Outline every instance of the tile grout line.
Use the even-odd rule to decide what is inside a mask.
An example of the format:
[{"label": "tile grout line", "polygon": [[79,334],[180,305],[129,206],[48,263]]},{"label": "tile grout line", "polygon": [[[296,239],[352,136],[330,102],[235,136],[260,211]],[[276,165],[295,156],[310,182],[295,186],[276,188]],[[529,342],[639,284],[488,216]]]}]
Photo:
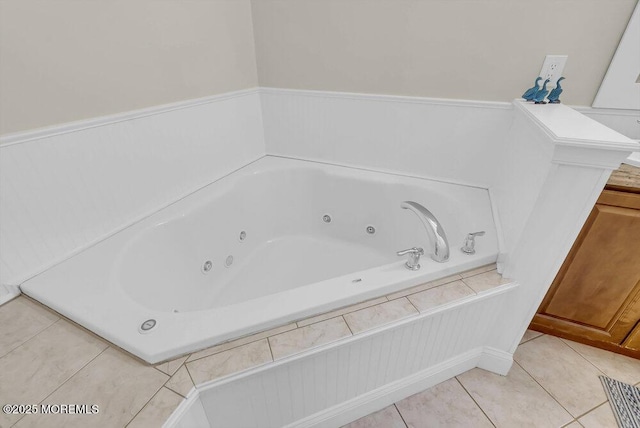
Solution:
[{"label": "tile grout line", "polygon": [[[401,291],[383,296],[388,300],[386,301],[391,301],[396,300],[400,298],[407,298],[414,295],[446,285],[450,284],[457,281],[462,281],[462,277],[456,279],[436,285],[430,287],[419,291],[414,292],[410,292],[406,294],[396,296],[392,299],[389,298],[389,296],[395,295]],[[439,281],[435,280],[431,281],[411,287],[405,290],[406,291],[426,285],[432,282]],[[441,278],[441,280],[443,279],[445,278]]]},{"label": "tile grout line", "polygon": [[162,387],[166,388],[175,393],[179,395],[183,400],[187,398],[181,393],[177,391],[176,391],[170,387],[166,385],[166,382]]},{"label": "tile grout line", "polygon": [[405,426],[405,428],[408,428],[409,426],[405,420],[402,414],[396,404],[395,402],[393,405],[400,417]]},{"label": "tile grout line", "polygon": [[[49,394],[42,399],[38,404],[42,404],[46,400],[58,390],[65,384],[79,373],[83,369],[103,353],[110,347],[108,346],[97,354],[65,380],[59,385]],[[28,415],[24,414],[10,426],[14,427],[16,424]],[[60,318],[50,326],[43,330],[43,332],[55,324],[63,318]],[[14,349],[18,349],[21,345]]]},{"label": "tile grout line", "polygon": [[604,402],[592,408],[580,415],[576,417],[575,416],[576,421],[580,418],[584,417],[585,416],[598,408],[609,403],[608,399],[607,401]]},{"label": "tile grout line", "polygon": [[[519,342],[518,346],[524,345],[522,344],[527,343],[540,337],[546,334],[542,333],[540,333],[538,336],[528,339],[527,340],[520,343]],[[536,330],[531,330],[534,331]]]},{"label": "tile grout line", "polygon": [[264,339],[266,339],[267,345],[269,349],[271,357],[271,362],[275,362],[275,358],[274,357],[272,348],[271,343],[269,339],[269,337],[268,337]]},{"label": "tile grout line", "polygon": [[545,392],[561,407],[573,418],[575,419],[576,418],[565,406],[560,403],[558,399],[549,391],[530,373],[520,364],[514,359],[514,363],[518,365],[532,380],[542,388],[544,392]]},{"label": "tile grout line", "polygon": [[[572,347],[563,340],[563,338],[559,338],[560,341],[574,352],[585,360],[591,365],[595,368],[603,375],[608,377],[608,375],[594,363],[592,362],[586,357]],[[587,345],[585,346],[589,346],[591,345]]]},{"label": "tile grout line", "polygon": [[133,421],[142,411],[156,396],[164,386],[163,384],[152,396],[148,401],[144,403],[144,404],[140,409],[124,426],[125,428],[129,426]]},{"label": "tile grout line", "polygon": [[[175,374],[171,375],[163,385],[163,387],[165,387],[181,396],[181,397],[186,398],[183,394],[175,390],[169,386],[167,385],[173,378],[182,367],[184,367],[187,372],[188,375],[191,380],[192,383],[195,387],[195,384],[186,366],[186,359],[178,368],[174,373]],[[157,370],[164,374],[167,374],[163,372],[161,372],[163,371]]]},{"label": "tile grout line", "polygon": [[[417,314],[418,314],[422,313],[421,312],[416,306],[407,296],[402,297],[405,298],[409,303],[417,312]],[[412,314],[415,315],[417,315],[416,314]]]},{"label": "tile grout line", "polygon": [[0,360],[1,360],[31,341],[44,332],[55,325],[56,324],[63,318],[59,317],[58,319],[48,326],[44,328],[22,343],[5,354],[1,356],[0,355]]},{"label": "tile grout line", "polygon": [[458,378],[458,376],[454,376],[454,377],[458,383],[472,400],[485,416],[487,419],[494,427],[495,428],[496,426],[495,424],[485,411],[475,399],[469,392]]},{"label": "tile grout line", "polygon": [[[189,377],[190,378],[193,385],[192,389],[193,388],[197,388],[197,385],[190,372],[186,364],[187,364],[185,360],[184,367],[185,365],[185,369]],[[191,391],[190,389],[189,393]],[[189,394],[188,392],[187,395]],[[186,400],[186,397],[185,398]]]},{"label": "tile grout line", "polygon": [[[168,375],[168,374],[159,369],[154,365],[150,366],[159,372],[163,374]],[[172,376],[173,375],[169,375],[169,380]],[[176,371],[177,373],[177,370]]]},{"label": "tile grout line", "polygon": [[[342,317],[344,322],[346,323],[346,321],[343,317],[343,315],[340,315],[333,317],[299,327],[293,328],[289,330],[262,338],[238,345],[231,348],[222,350],[223,351],[218,351],[208,355],[202,357],[196,358],[190,361],[185,361],[184,365],[188,362],[192,362],[196,361],[224,352],[239,348],[239,347],[247,345],[265,339],[269,339],[276,336],[287,333],[314,325],[334,319]],[[191,356],[196,353],[201,351],[197,351],[189,355]],[[369,307],[376,306],[377,305],[373,305]],[[269,347],[271,344],[269,340]],[[307,350],[312,348],[306,348]],[[283,325],[288,325],[287,323]],[[213,346],[218,346],[217,344]],[[236,340],[243,339],[241,338]],[[297,325],[297,321],[295,324]],[[223,343],[219,345],[223,345]]]},{"label": "tile grout line", "polygon": [[[184,367],[186,372],[190,379],[192,384],[192,388],[196,388],[196,385],[187,366],[186,365],[187,363],[185,359],[185,362],[178,368],[174,374],[174,375],[170,376],[163,386],[183,397],[183,400],[187,398],[186,396],[170,387],[171,386],[167,386],[167,383],[170,382],[173,377],[182,367]],[[191,390],[191,388],[187,394],[188,395]]]},{"label": "tile grout line", "polygon": [[[562,343],[586,361],[604,376],[608,376],[606,373],[587,358],[568,344],[561,338],[558,338]],[[582,417],[601,406],[604,404],[608,403],[608,396],[607,398],[604,402],[597,405],[579,416],[576,417],[576,420]]]},{"label": "tile grout line", "polygon": [[[298,320],[295,322],[298,328],[302,328],[325,321],[352,313],[362,310],[370,308],[390,301],[386,295],[381,296],[361,302],[351,305],[326,312],[305,318]],[[354,307],[372,300],[376,300],[378,299],[384,299],[384,301],[379,303],[369,305],[362,308],[353,310],[337,315],[333,316],[311,323],[300,326],[299,323],[307,320],[329,314],[335,312]]]},{"label": "tile grout line", "polygon": [[340,316],[343,320],[350,332],[352,337],[355,336],[351,327],[344,316],[345,314]]},{"label": "tile grout line", "polygon": [[[188,356],[184,363],[185,367],[187,363],[193,362],[219,354],[223,352],[231,351],[240,347],[248,345],[264,339],[269,339],[269,338],[277,335],[277,334],[262,338],[250,341],[250,342],[240,344],[227,349],[221,350],[202,357],[195,358],[189,361],[189,358],[193,355],[197,353],[205,350],[210,348],[206,348],[199,351],[194,352]],[[213,346],[213,347],[225,345],[223,344],[228,343],[235,341],[233,340],[229,342],[224,342]],[[282,334],[288,332],[298,329],[297,327],[278,334]],[[241,340],[241,338],[235,340]]]},{"label": "tile grout line", "polygon": [[100,352],[70,376],[43,399],[37,404],[43,404],[43,403],[63,386],[72,379],[82,370],[86,367],[92,362],[105,352],[111,347],[109,346],[108,346]]}]

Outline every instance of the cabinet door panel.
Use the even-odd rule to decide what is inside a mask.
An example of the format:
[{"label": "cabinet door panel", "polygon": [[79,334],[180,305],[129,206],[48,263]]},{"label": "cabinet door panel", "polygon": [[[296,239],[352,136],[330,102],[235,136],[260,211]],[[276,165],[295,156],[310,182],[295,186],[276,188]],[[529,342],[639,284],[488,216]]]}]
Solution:
[{"label": "cabinet door panel", "polygon": [[623,344],[624,347],[630,349],[640,351],[640,322],[633,330],[626,339]]},{"label": "cabinet door panel", "polygon": [[[611,341],[615,343],[621,343],[640,317],[640,219],[640,211],[634,208],[597,204],[591,214],[541,306],[535,321],[550,326],[555,323],[560,330],[568,331],[575,334],[579,332],[592,339]],[[611,195],[607,195],[607,203],[611,199]]]}]

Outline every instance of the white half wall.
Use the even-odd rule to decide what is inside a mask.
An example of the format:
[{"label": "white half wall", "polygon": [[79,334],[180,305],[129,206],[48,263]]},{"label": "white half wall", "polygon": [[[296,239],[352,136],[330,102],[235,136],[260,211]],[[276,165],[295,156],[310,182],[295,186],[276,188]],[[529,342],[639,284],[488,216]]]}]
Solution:
[{"label": "white half wall", "polygon": [[514,150],[506,152],[502,160],[505,164],[514,166],[503,170],[495,192],[506,238],[508,255],[503,262],[503,275],[516,280],[521,286],[508,304],[502,307],[500,319],[505,320],[502,333],[489,345],[505,352],[513,353],[557,273],[613,170],[633,151],[638,149],[638,144],[624,136],[564,105],[536,105],[515,101],[515,122],[507,138]]},{"label": "white half wall", "polygon": [[265,151],[259,95],[256,89],[242,91],[46,129],[42,131],[16,135],[0,140],[0,283],[17,284],[111,234],[264,155]]},{"label": "white half wall", "polygon": [[503,374],[507,373],[512,363],[511,355],[484,346],[491,338],[500,334],[502,326],[496,315],[519,286],[514,283],[475,297],[444,306],[414,318],[387,325],[243,372],[196,386],[196,393],[189,396],[166,423],[165,427],[188,427],[196,421],[203,427],[245,428],[250,427],[325,428],[341,426],[477,366]]}]

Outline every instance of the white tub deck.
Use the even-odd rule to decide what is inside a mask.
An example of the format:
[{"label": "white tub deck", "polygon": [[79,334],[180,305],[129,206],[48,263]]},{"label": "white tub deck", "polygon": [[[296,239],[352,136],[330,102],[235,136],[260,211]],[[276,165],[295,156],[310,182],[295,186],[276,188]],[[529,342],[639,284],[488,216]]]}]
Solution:
[{"label": "white tub deck", "polygon": [[[335,166],[267,156],[187,197],[22,284],[22,291],[144,360],[154,363],[238,337],[497,261],[498,241],[487,189]],[[407,270],[394,252],[413,246],[423,246],[427,254],[432,250],[425,231],[415,214],[399,208],[403,200],[414,200],[428,207],[441,222],[449,239],[452,255],[447,263],[438,263],[425,256],[418,271]],[[470,256],[459,251],[466,233],[484,230],[488,233],[478,240],[477,253]],[[143,333],[138,328],[146,320],[156,320],[155,328]],[[206,275],[200,269],[204,260],[211,260],[214,268]],[[376,234],[366,234],[366,226],[375,225]],[[247,238],[240,242],[238,232],[246,230]],[[322,215],[329,213],[333,221],[323,222]],[[226,266],[227,256],[233,256],[233,264]]]}]

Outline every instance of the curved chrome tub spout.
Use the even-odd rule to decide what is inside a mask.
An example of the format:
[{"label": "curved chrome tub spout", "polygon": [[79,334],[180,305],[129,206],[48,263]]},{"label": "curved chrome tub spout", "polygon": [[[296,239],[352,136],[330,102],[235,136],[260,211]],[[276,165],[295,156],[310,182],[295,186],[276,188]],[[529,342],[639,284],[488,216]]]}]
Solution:
[{"label": "curved chrome tub spout", "polygon": [[401,208],[408,209],[416,214],[424,226],[430,239],[434,246],[434,251],[431,255],[432,259],[438,262],[446,262],[449,258],[449,244],[444,230],[442,226],[432,213],[421,204],[411,201],[405,201],[401,203]]}]

